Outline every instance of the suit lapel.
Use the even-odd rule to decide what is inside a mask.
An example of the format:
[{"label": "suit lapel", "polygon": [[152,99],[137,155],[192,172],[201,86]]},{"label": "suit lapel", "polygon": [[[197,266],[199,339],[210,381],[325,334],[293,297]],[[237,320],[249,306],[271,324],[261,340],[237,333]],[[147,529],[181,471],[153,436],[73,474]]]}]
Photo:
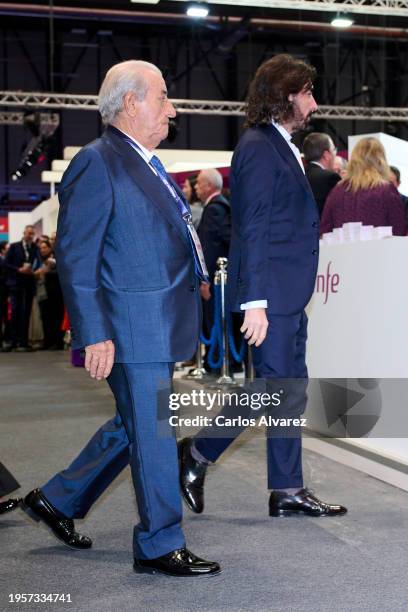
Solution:
[{"label": "suit lapel", "polygon": [[313,196],[308,180],[300,167],[299,163],[294,154],[291,150],[289,145],[276,128],[272,125],[268,125],[264,128],[267,135],[274,145],[280,155],[288,164],[292,169],[300,185],[306,190],[309,195]]},{"label": "suit lapel", "polygon": [[144,193],[147,198],[169,222],[172,225],[176,228],[185,242],[190,245],[186,229],[186,224],[182,218],[176,202],[159,177],[155,175],[141,156],[125,141],[120,136],[116,135],[113,129],[109,128],[105,132],[104,136],[113,146],[116,152],[120,154],[123,158],[122,165],[125,170]]}]

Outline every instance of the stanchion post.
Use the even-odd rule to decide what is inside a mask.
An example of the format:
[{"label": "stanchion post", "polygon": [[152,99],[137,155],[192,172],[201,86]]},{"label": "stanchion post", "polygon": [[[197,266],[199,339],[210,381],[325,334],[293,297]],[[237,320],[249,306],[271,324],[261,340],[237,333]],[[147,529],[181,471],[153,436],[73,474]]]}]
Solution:
[{"label": "stanchion post", "polygon": [[228,384],[236,384],[230,370],[229,345],[228,330],[228,326],[226,312],[225,293],[225,289],[227,282],[227,271],[228,259],[221,257],[217,259],[217,271],[215,275],[215,284],[220,284],[221,302],[221,314],[223,338],[223,361],[221,369],[221,376],[217,379],[216,383],[221,385]]},{"label": "stanchion post", "polygon": [[255,370],[253,365],[252,352],[252,348],[248,343],[247,350],[247,356],[245,366],[245,378],[251,382],[253,382],[256,376],[255,374]]},{"label": "stanchion post", "polygon": [[191,370],[184,378],[195,380],[193,379],[199,380],[205,378],[207,373],[203,366],[202,357],[202,343],[199,343],[196,355],[196,367]]}]

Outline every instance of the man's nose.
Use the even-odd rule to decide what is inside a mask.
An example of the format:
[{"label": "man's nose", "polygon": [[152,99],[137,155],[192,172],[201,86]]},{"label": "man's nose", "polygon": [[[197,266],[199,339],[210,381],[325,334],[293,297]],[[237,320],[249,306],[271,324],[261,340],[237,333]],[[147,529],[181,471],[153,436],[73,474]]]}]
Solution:
[{"label": "man's nose", "polygon": [[176,111],[171,101],[169,99],[168,101],[168,105],[167,114],[170,118],[174,118],[176,115]]},{"label": "man's nose", "polygon": [[313,112],[316,112],[318,108],[317,102],[316,101],[314,97],[312,97],[313,101]]}]

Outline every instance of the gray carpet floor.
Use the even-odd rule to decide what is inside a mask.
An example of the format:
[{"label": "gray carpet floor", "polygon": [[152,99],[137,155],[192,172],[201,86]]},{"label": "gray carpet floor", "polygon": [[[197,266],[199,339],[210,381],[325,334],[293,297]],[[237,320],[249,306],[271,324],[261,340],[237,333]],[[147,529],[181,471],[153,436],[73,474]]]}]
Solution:
[{"label": "gray carpet floor", "polygon": [[[407,493],[313,453],[304,452],[305,480],[323,500],[345,503],[350,512],[342,518],[313,519],[304,517],[268,518],[267,513],[265,442],[262,437],[244,434],[211,470],[207,481],[205,514],[197,516],[185,509],[184,528],[188,545],[195,553],[222,562],[223,574],[209,579],[178,579],[162,576],[136,575],[132,568],[132,528],[137,516],[129,470],[125,470],[99,500],[85,520],[76,522],[79,529],[93,538],[94,544],[90,551],[76,552],[61,545],[42,527],[33,523],[19,510],[0,518],[0,610],[64,610],[108,612],[113,611],[270,611],[307,612],[408,611]],[[90,380],[83,370],[71,368],[64,353],[0,354],[0,458],[22,483],[21,494],[43,483],[72,459],[100,424],[112,415],[113,403],[107,385]],[[9,593],[69,593],[73,603],[9,604]]]}]

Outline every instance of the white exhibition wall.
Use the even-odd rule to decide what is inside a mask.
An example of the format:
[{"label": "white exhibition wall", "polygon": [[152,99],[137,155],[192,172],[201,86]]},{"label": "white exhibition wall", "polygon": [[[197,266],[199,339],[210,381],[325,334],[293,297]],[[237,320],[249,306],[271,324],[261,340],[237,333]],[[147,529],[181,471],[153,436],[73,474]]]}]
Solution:
[{"label": "white exhibition wall", "polygon": [[[392,237],[386,239],[335,245],[321,245],[318,274],[315,292],[307,310],[309,318],[307,360],[310,378],[329,379],[343,387],[345,379],[350,389],[364,396],[352,412],[364,418],[378,411],[379,417],[372,429],[365,436],[349,439],[348,444],[372,451],[380,456],[408,465],[408,412],[407,408],[408,384],[408,327],[407,323],[408,285],[405,280],[408,257],[408,237]],[[314,385],[309,397],[312,419],[312,428],[324,435],[333,434],[333,430],[325,420],[324,398],[318,385]],[[370,473],[408,489],[408,480],[381,476],[383,469],[372,468]],[[318,427],[313,428],[313,414]]]}]

